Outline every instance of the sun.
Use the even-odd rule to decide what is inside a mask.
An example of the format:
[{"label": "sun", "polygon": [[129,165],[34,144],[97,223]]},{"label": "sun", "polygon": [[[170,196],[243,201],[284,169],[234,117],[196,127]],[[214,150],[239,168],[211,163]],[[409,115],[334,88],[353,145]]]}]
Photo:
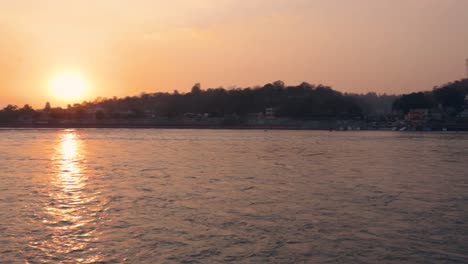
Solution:
[{"label": "sun", "polygon": [[64,101],[70,102],[83,99],[88,91],[89,85],[85,78],[77,72],[69,71],[65,72],[60,72],[54,75],[50,82],[51,91],[53,96],[57,99]]}]

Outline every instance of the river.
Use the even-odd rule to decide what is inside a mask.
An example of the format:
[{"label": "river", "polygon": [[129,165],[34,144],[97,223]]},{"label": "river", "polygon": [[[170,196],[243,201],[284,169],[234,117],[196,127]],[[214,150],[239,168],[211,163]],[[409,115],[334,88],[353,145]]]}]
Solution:
[{"label": "river", "polygon": [[4,129],[0,131],[0,263],[320,263],[468,263],[468,133],[354,132],[233,130],[175,130],[141,129],[11,130]]}]

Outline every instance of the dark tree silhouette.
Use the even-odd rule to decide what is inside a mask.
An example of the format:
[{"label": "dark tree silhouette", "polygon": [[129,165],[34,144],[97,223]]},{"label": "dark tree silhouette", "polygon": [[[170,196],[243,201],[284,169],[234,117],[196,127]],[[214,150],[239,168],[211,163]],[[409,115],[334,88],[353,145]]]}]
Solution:
[{"label": "dark tree silhouette", "polygon": [[46,102],[46,104],[44,108],[44,111],[49,112],[51,110],[51,106],[49,102]]},{"label": "dark tree silhouette", "polygon": [[430,92],[424,92],[412,93],[405,95],[403,95],[394,102],[393,107],[395,110],[399,110],[405,113],[412,109],[419,108],[434,108],[441,106],[445,109],[453,109],[455,114],[463,110],[465,96],[468,94],[468,79],[461,80],[446,84],[440,87],[436,87]]},{"label": "dark tree silhouette", "polygon": [[[391,114],[392,109],[405,113],[416,108],[443,108],[454,114],[462,110],[464,106],[464,98],[468,93],[468,80],[462,80],[447,84],[441,87],[436,87],[433,91],[412,93],[400,96],[390,95],[378,95],[374,93],[360,94],[344,94],[324,85],[315,85],[304,82],[298,85],[289,86],[279,80],[263,86],[227,89],[221,88],[209,88],[204,91],[199,83],[195,84],[189,93],[183,93],[176,90],[172,93],[163,92],[149,93],[143,93],[139,96],[129,96],[122,98],[98,98],[91,102],[69,105],[66,109],[54,108],[47,102],[43,111],[35,111],[28,104],[20,109],[16,106],[10,104],[0,111],[0,122],[4,123],[13,122],[21,116],[32,116],[36,118],[48,117],[59,120],[64,119],[81,120],[94,118],[98,120],[113,119],[169,118],[173,119],[190,117],[194,118],[199,116],[222,118],[227,122],[236,122],[273,111],[276,117],[302,120],[307,119],[360,119],[369,116],[383,116]],[[94,109],[102,109],[96,113]]]}]

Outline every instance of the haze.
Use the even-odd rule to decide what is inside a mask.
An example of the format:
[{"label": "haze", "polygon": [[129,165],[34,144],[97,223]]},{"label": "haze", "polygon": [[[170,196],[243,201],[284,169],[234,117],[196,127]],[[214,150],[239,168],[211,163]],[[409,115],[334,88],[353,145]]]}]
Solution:
[{"label": "haze", "polygon": [[204,88],[260,85],[277,80],[292,84],[304,81],[329,85],[338,90],[348,92],[402,93],[430,89],[435,85],[463,78],[465,73],[465,59],[468,55],[468,1],[462,0],[266,0],[175,0],[171,1],[145,0],[100,0],[65,1],[61,0],[0,0],[0,106],[10,103],[21,105],[27,103],[38,106],[49,100],[54,104],[69,103],[52,100],[49,84],[55,73],[69,70],[79,72],[90,85],[88,93],[81,98],[89,100],[99,96],[124,96],[157,91],[188,91],[195,82],[201,82]]}]

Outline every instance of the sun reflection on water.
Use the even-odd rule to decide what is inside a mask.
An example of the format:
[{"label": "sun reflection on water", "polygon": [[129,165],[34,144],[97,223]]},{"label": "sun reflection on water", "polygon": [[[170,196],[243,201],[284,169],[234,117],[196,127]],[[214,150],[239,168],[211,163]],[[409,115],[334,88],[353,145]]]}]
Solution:
[{"label": "sun reflection on water", "polygon": [[97,242],[96,229],[96,222],[98,219],[98,212],[102,209],[102,205],[98,200],[95,193],[91,192],[87,187],[87,177],[85,165],[85,159],[82,147],[82,143],[76,131],[72,130],[65,130],[59,137],[55,155],[53,159],[56,169],[56,173],[51,182],[51,186],[49,192],[50,199],[45,207],[45,213],[42,221],[49,233],[44,240],[38,242],[34,242],[32,246],[42,251],[47,256],[45,260],[61,259],[61,261],[79,263],[90,263],[100,261],[100,255],[91,247],[91,243]]},{"label": "sun reflection on water", "polygon": [[73,191],[79,191],[85,187],[85,175],[81,173],[82,159],[83,159],[79,151],[79,141],[76,134],[72,131],[68,131],[62,135],[60,146],[58,150],[58,165],[60,170],[57,179],[58,180],[57,184],[63,188],[64,192]]}]

